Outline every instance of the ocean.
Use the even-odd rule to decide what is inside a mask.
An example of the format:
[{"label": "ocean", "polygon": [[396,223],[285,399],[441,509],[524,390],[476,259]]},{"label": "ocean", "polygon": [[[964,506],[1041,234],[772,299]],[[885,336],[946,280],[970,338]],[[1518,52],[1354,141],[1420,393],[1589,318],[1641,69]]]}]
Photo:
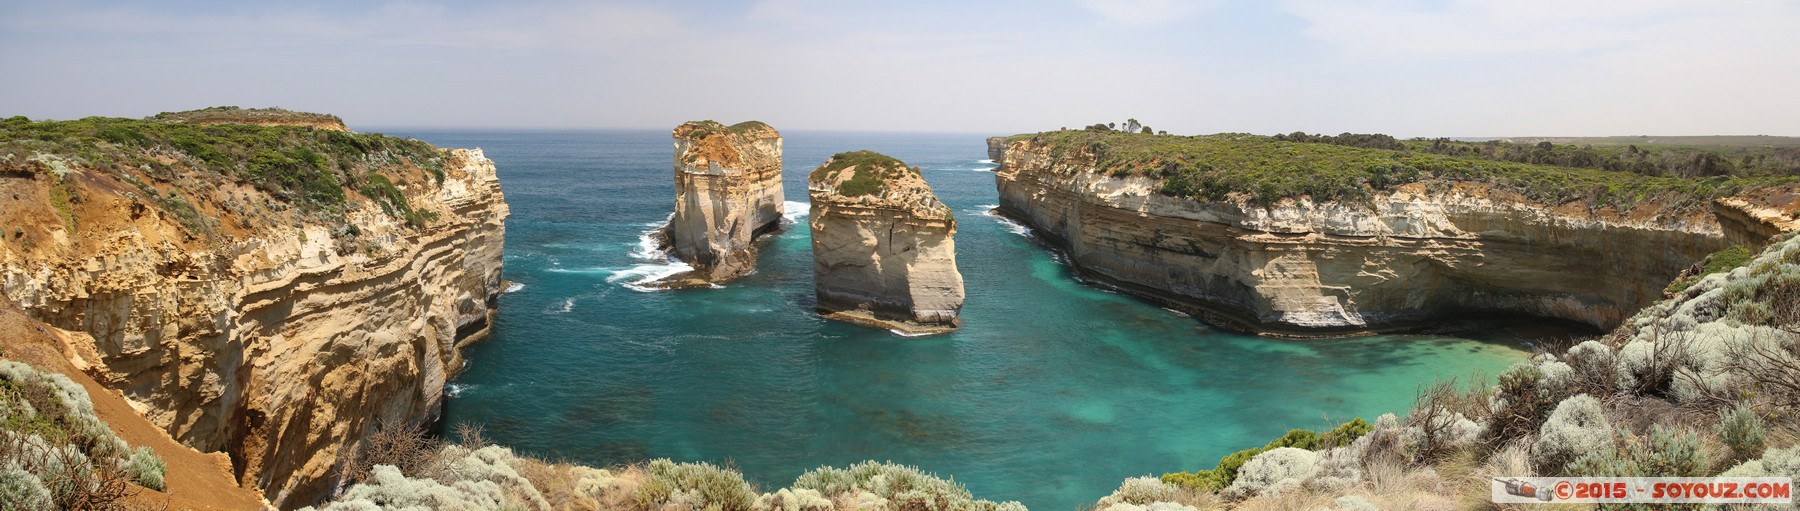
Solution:
[{"label": "ocean", "polygon": [[[652,292],[636,284],[678,270],[646,243],[645,232],[668,219],[673,203],[671,140],[667,131],[494,131],[387,129],[444,147],[480,147],[495,161],[511,210],[505,249],[505,275],[518,285],[502,297],[491,337],[464,350],[470,365],[449,384],[444,423],[480,423],[490,440],[530,454],[604,466],[662,457],[732,466],[765,491],[787,486],[805,470],[872,459],[913,465],[964,484],[980,499],[1021,501],[1034,510],[1068,511],[1106,495],[1128,477],[1210,468],[1226,453],[1263,444],[1294,428],[1323,429],[1352,418],[1406,412],[1421,384],[1449,378],[1484,379],[1527,357],[1526,347],[1501,331],[1468,338],[1421,335],[1388,335],[1320,340],[1277,340],[1224,331],[1179,313],[1080,282],[1053,251],[1035,241],[1023,227],[988,214],[998,201],[982,134],[784,132],[785,189],[790,226],[761,243],[757,272],[719,288]],[[873,149],[917,166],[958,220],[957,259],[967,287],[962,329],[951,334],[916,338],[820,319],[814,311],[804,177],[832,153]]]}]

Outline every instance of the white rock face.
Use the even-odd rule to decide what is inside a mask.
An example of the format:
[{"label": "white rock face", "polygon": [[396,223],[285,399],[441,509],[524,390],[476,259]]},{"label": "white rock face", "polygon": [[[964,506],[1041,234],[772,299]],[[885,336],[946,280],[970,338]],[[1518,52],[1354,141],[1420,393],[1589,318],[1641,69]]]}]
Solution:
[{"label": "white rock face", "polygon": [[[930,333],[950,330],[960,324],[959,316],[964,297],[962,277],[956,267],[954,241],[956,223],[950,209],[938,200],[917,170],[882,155],[879,163],[834,167],[840,155],[815,171],[809,181],[810,213],[818,310],[833,318],[899,330],[905,333]],[[874,190],[847,185],[861,176],[882,175]]]},{"label": "white rock face", "polygon": [[757,236],[778,229],[783,209],[783,192],[781,176],[782,140],[778,132],[762,123],[753,121],[727,127],[713,121],[685,123],[674,130],[675,214],[665,231],[669,253],[694,267],[695,271],[665,279],[664,286],[685,287],[728,281],[755,270],[755,250],[752,243]]}]

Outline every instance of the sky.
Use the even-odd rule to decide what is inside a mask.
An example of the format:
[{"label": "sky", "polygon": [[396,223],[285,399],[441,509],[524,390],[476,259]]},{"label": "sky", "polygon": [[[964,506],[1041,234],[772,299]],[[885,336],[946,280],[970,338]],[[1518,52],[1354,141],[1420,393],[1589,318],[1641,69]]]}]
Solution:
[{"label": "sky", "polygon": [[0,0],[0,116],[67,119],[96,115],[131,117],[217,105],[275,107],[339,114],[351,127],[582,128],[670,128],[686,120],[762,120],[780,129],[1020,133],[1135,119],[1170,133],[1380,132],[1401,136],[1560,136],[1752,134],[1800,135],[1800,0],[1177,0],[875,1],[845,0],[508,2],[385,0],[286,2],[224,1],[112,2]]}]

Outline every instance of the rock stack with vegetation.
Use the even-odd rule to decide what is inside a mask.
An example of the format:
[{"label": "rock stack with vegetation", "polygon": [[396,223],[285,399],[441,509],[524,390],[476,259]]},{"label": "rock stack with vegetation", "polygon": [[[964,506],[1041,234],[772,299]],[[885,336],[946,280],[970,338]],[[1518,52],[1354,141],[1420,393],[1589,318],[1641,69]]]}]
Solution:
[{"label": "rock stack with vegetation", "polygon": [[669,277],[656,284],[667,287],[694,287],[720,283],[745,275],[755,270],[754,238],[779,228],[784,206],[781,172],[782,139],[776,129],[755,120],[728,126],[712,121],[688,122],[675,128],[675,211],[664,231],[666,252],[695,269]]},{"label": "rock stack with vegetation", "polygon": [[829,318],[891,329],[910,335],[949,331],[957,327],[964,296],[963,280],[956,266],[954,242],[956,222],[949,208],[939,201],[918,170],[890,157],[869,151],[839,153],[812,172],[808,180],[815,284],[819,311]]}]

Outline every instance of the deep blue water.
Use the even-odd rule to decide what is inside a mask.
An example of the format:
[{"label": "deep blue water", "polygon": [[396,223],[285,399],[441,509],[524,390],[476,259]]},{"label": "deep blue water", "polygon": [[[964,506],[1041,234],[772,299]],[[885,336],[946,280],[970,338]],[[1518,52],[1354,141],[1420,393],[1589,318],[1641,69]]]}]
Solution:
[{"label": "deep blue water", "polygon": [[1022,501],[1035,510],[1069,510],[1105,495],[1126,477],[1211,467],[1225,453],[1263,444],[1293,427],[1320,429],[1352,417],[1405,411],[1422,381],[1497,372],[1526,355],[1511,343],[1426,336],[1384,336],[1290,342],[1229,333],[1135,299],[1083,285],[1047,249],[986,212],[997,200],[982,135],[785,132],[785,191],[791,206],[804,206],[806,174],[834,152],[870,148],[923,167],[924,176],[959,218],[958,263],[967,283],[963,328],[953,334],[917,339],[820,319],[813,311],[810,240],[804,219],[762,245],[758,272],[720,289],[644,292],[628,285],[666,266],[647,263],[639,246],[645,230],[664,221],[672,208],[672,147],[667,131],[593,131],[499,132],[392,130],[446,147],[481,147],[496,163],[512,211],[506,243],[506,276],[525,287],[502,298],[493,336],[465,351],[472,365],[453,382],[445,421],[483,423],[490,439],[527,452],[606,466],[659,457],[735,465],[766,491],[786,485],[807,469],[873,459],[916,465],[964,483],[980,498]]}]

